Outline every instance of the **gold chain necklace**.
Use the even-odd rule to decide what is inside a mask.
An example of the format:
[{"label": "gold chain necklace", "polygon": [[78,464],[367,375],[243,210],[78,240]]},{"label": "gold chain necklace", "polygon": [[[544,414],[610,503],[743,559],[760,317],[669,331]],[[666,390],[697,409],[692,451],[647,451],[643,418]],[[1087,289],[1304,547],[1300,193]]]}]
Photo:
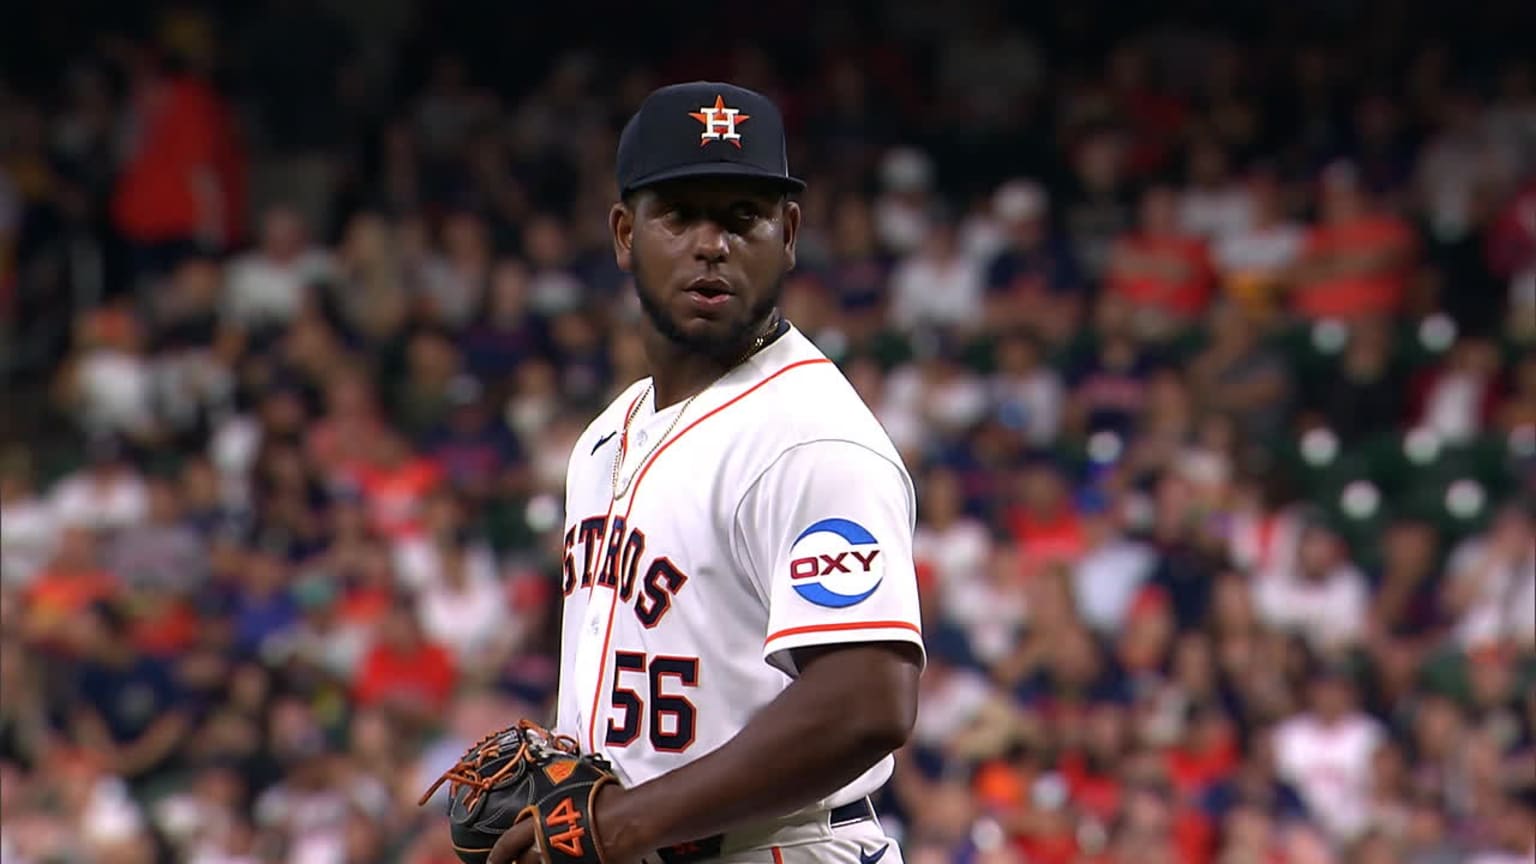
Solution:
[{"label": "gold chain necklace", "polygon": [[[651,394],[653,386],[648,384],[646,390],[635,403],[625,421],[621,436],[621,443],[615,455],[612,476],[612,489],[614,498],[619,498],[625,494],[638,471],[633,472],[621,481],[621,466],[625,453],[628,449],[629,429],[644,402]],[[651,447],[639,461],[639,465],[643,465],[655,452],[677,426],[681,418],[691,404],[703,391],[701,390],[688,398],[684,403],[664,432],[652,443]]]},{"label": "gold chain necklace", "polygon": [[[648,383],[646,389],[631,408],[621,431],[620,444],[615,453],[612,470],[612,494],[615,499],[625,495],[639,471],[635,471],[621,481],[621,468],[628,445],[630,428],[644,403],[651,395],[654,389],[653,383]],[[686,400],[664,432],[657,438],[639,461],[637,467],[645,464],[675,429],[690,406],[705,390],[700,390]],[[732,368],[743,363],[763,348],[771,334],[778,329],[780,318],[775,314],[770,324],[754,341],[753,345]]]}]

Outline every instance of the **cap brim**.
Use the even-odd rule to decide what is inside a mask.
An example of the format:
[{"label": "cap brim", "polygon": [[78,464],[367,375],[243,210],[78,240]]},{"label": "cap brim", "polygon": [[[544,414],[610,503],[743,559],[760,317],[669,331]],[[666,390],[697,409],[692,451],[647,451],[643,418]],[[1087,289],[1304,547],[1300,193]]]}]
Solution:
[{"label": "cap brim", "polygon": [[749,178],[777,183],[792,192],[804,191],[806,183],[795,177],[775,174],[749,164],[723,161],[719,162],[690,164],[656,172],[637,180],[621,191],[624,195],[658,183],[678,179],[697,177],[716,177]]}]

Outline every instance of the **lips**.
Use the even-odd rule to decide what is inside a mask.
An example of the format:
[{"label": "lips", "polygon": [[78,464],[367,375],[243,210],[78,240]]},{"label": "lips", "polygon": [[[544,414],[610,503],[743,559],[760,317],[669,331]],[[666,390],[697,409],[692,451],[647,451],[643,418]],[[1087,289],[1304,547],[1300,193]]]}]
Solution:
[{"label": "lips", "polygon": [[693,280],[685,289],[684,294],[691,302],[694,308],[701,311],[714,310],[724,306],[730,302],[735,295],[730,283],[717,277],[704,277]]},{"label": "lips", "polygon": [[726,280],[716,277],[701,277],[692,281],[685,290],[691,293],[696,294],[706,299],[713,299],[735,294],[730,285]]}]

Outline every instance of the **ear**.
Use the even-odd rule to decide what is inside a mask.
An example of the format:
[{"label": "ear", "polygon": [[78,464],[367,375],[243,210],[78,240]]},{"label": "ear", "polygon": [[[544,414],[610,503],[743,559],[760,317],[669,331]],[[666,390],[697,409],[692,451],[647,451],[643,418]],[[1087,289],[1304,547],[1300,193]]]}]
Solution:
[{"label": "ear", "polygon": [[632,245],[633,241],[634,214],[623,201],[614,204],[610,211],[610,226],[616,263],[622,272],[631,272],[633,261]]},{"label": "ear", "polygon": [[796,245],[801,217],[801,210],[798,203],[792,200],[786,200],[783,206],[784,210],[782,219],[786,261],[786,272],[792,271],[796,263]]}]

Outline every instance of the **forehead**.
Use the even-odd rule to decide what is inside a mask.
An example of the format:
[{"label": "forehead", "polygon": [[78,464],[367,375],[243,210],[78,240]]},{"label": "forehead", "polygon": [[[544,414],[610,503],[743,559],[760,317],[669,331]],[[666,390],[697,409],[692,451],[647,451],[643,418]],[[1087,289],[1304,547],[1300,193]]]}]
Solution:
[{"label": "forehead", "polygon": [[763,202],[772,202],[784,197],[785,191],[782,185],[762,178],[718,176],[683,178],[657,183],[639,191],[636,195],[636,202],[643,204],[646,200],[681,201],[702,205],[727,204],[745,199]]}]

